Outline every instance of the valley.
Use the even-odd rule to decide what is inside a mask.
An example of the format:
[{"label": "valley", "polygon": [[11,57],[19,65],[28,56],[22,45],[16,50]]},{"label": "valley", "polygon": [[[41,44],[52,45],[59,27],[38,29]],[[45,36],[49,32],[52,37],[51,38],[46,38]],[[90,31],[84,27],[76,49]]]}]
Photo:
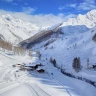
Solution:
[{"label": "valley", "polygon": [[91,10],[91,11],[84,15],[79,15],[75,18],[71,18],[63,22],[46,28],[47,29],[42,29],[43,27],[40,30],[40,27],[30,23],[21,21],[14,18],[9,15],[0,17],[0,71],[0,96],[95,96],[96,94],[96,10]]}]

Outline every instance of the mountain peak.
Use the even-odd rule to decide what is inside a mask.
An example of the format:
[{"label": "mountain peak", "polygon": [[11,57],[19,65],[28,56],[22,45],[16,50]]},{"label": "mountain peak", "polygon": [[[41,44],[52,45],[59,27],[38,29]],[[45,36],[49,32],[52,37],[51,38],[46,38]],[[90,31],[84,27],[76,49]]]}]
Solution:
[{"label": "mountain peak", "polygon": [[13,20],[14,19],[11,15],[7,14],[8,15],[2,15],[3,18],[9,21]]},{"label": "mountain peak", "polygon": [[86,14],[91,13],[89,14],[94,14],[95,13],[96,15],[96,9],[94,9],[90,11]]},{"label": "mountain peak", "polygon": [[33,35],[37,32],[38,32],[39,28],[37,25],[31,23],[25,22],[19,19],[15,19],[15,18],[8,14],[6,15],[4,15],[0,16],[0,36],[2,36],[6,42],[7,41],[8,41],[12,43],[18,43],[25,39],[26,39]]},{"label": "mountain peak", "polygon": [[91,10],[91,11],[84,15],[79,14],[76,18],[70,18],[67,20],[65,21],[67,22],[63,22],[63,26],[73,25],[71,26],[80,25],[84,25],[89,28],[93,28],[96,24],[95,25],[96,21],[96,10],[94,9],[95,10]]}]

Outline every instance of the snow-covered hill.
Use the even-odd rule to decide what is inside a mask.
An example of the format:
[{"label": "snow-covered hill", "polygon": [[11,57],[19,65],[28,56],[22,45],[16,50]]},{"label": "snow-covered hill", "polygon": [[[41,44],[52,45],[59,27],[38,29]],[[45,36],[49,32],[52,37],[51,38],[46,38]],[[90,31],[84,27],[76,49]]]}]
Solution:
[{"label": "snow-covered hill", "polygon": [[29,22],[24,22],[18,19],[16,19],[9,15],[2,15],[4,16],[0,16],[0,38],[9,42],[16,43],[14,44],[21,42],[21,41],[26,39],[35,34],[35,31],[36,33],[39,29],[40,28],[35,25],[36,24],[27,23]]},{"label": "snow-covered hill", "polygon": [[[66,22],[63,22],[60,26],[56,26],[52,28],[49,28],[49,31],[46,31],[39,33],[39,37],[38,34],[34,36],[29,39],[25,40],[22,45],[28,47],[26,48],[31,48],[31,46],[34,51],[40,51],[41,55],[41,61],[42,59],[46,61],[46,60],[50,62],[50,58],[56,59],[57,65],[57,66],[62,67],[65,71],[76,75],[85,78],[85,77],[90,80],[96,81],[96,75],[95,77],[96,72],[93,68],[93,65],[96,65],[96,35],[96,26],[95,28],[96,17],[95,19],[96,10],[93,10],[89,12],[88,11],[87,15],[79,16],[80,18],[78,19],[78,24],[76,24],[77,20],[75,23],[75,21],[73,22],[74,24],[72,26],[70,22],[69,26]],[[81,71],[78,73],[75,72],[72,66],[73,60],[76,57],[80,57],[80,61],[82,66],[82,71]],[[88,71],[87,66],[87,61],[89,58],[89,65],[90,69]],[[81,17],[84,18],[87,16],[87,19],[80,19]],[[49,35],[48,32],[50,33],[51,32],[53,34]],[[68,19],[70,20],[75,20],[73,19]],[[67,26],[63,24],[67,24]],[[32,39],[33,37],[34,39],[34,40]],[[76,20],[76,18],[74,19]],[[92,27],[93,25],[93,29]],[[93,38],[94,36],[94,40]]]}]

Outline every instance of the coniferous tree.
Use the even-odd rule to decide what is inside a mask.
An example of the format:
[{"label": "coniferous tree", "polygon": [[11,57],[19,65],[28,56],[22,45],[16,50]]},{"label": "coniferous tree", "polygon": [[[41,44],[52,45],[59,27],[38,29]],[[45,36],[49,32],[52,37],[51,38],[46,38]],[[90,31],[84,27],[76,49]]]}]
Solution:
[{"label": "coniferous tree", "polygon": [[87,69],[91,68],[89,66],[89,57],[87,60]]},{"label": "coniferous tree", "polygon": [[56,67],[56,60],[54,58],[53,63],[54,67]]},{"label": "coniferous tree", "polygon": [[96,42],[96,32],[94,36],[93,36],[92,40]]},{"label": "coniferous tree", "polygon": [[78,58],[76,58],[78,57],[74,58],[72,66],[75,71],[78,72],[81,70],[81,64],[79,56]]}]

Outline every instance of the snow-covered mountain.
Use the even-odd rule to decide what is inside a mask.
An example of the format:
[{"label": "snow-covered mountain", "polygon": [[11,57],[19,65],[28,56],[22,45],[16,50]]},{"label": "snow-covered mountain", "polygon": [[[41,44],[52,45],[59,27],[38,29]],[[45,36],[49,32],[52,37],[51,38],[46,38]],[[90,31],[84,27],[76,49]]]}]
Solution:
[{"label": "snow-covered mountain", "polygon": [[9,42],[15,43],[15,44],[20,42],[25,39],[26,39],[35,34],[35,31],[36,33],[39,29],[39,27],[34,24],[28,23],[29,22],[24,22],[18,19],[16,19],[9,15],[2,15],[4,16],[0,16],[0,38]]},{"label": "snow-covered mountain", "polygon": [[[88,25],[79,22],[83,22],[82,19],[78,20],[79,23],[73,22],[74,24],[68,23],[70,24],[65,24],[66,22],[61,23],[41,31],[30,38],[20,43],[22,45],[27,48],[32,48],[33,50],[29,52],[34,52],[29,55],[34,57],[24,56],[19,56],[9,55],[1,51],[0,52],[0,96],[29,96],[29,95],[36,96],[96,96],[96,67],[94,70],[92,65],[96,65],[96,35],[95,18],[89,21],[92,22]],[[4,21],[2,20],[3,23],[0,25],[4,26],[3,31],[5,27],[6,28],[6,32],[4,30],[4,35],[7,38],[6,34],[8,32],[8,36],[11,36],[8,31],[10,29],[10,30],[14,29],[12,32],[16,32],[15,29],[18,30],[16,28],[17,25],[21,28],[19,32],[23,32],[22,33],[17,33],[19,34],[18,36],[22,36],[20,38],[24,38],[28,35],[29,37],[29,26],[27,30],[27,25],[26,25],[24,21],[24,26],[21,26],[23,25],[23,21],[14,22],[12,17],[7,16],[11,18],[6,18],[6,16],[4,16]],[[74,70],[73,66],[72,66],[74,58],[76,58],[77,57],[81,58],[79,59],[82,65],[81,70],[78,71]],[[40,68],[43,69],[44,74],[37,70]],[[5,21],[10,22],[12,22],[10,24],[5,26]],[[2,33],[0,38],[4,39],[3,35]],[[55,60],[55,67],[52,61],[52,60]],[[90,16],[88,17],[93,18],[95,15]],[[40,66],[34,67],[35,64]],[[91,13],[94,11],[94,10],[88,13],[92,14]],[[23,36],[24,34],[28,34],[24,37]],[[85,20],[84,22],[89,22]],[[24,27],[22,29],[20,26]],[[63,73],[65,71],[66,75]],[[8,40],[10,40],[9,37],[8,37]],[[27,24],[31,26],[29,23]],[[14,25],[15,27],[11,27]],[[27,31],[23,31],[26,29]],[[11,20],[9,19],[12,18]],[[92,26],[90,25],[93,24]]]},{"label": "snow-covered mountain", "polygon": [[[69,26],[66,22],[64,22],[58,25],[52,27],[48,30],[35,35],[21,43],[24,46],[26,46],[26,48],[31,48],[35,51],[40,51],[41,55],[41,60],[46,60],[44,61],[50,62],[50,58],[56,59],[57,65],[57,66],[62,67],[65,71],[79,76],[86,77],[88,79],[92,79],[90,80],[96,81],[96,76],[94,76],[96,73],[96,71],[93,71],[93,65],[96,65],[96,26],[95,28],[96,17],[95,19],[96,10],[93,10],[89,12],[88,11],[87,15],[82,15],[82,18],[85,18],[85,16],[88,16],[86,17],[85,21],[81,19],[80,18],[78,19],[78,23],[76,26],[75,24],[77,21],[76,22],[72,22],[74,23],[73,26],[70,22]],[[77,75],[75,72],[72,66],[73,60],[76,57],[80,57],[80,59],[82,67],[82,71],[80,71]],[[90,65],[89,65],[91,69],[89,70],[87,70],[87,61],[89,58]],[[71,20],[76,20],[76,18],[74,19],[68,19]],[[80,25],[80,22],[84,22],[82,23]],[[65,25],[63,24],[67,24],[67,26]],[[92,76],[93,73],[93,78]],[[78,16],[80,17],[80,15]],[[89,20],[88,18],[89,16]],[[93,25],[93,29],[92,27]],[[84,23],[85,22],[85,25]]]},{"label": "snow-covered mountain", "polygon": [[[50,65],[50,60],[51,58],[56,60],[56,65],[57,63],[58,68],[61,68],[67,72],[71,74],[75,74],[73,75],[88,79],[89,80],[91,80],[96,83],[96,78],[95,73],[96,75],[96,71],[94,68],[93,70],[93,65],[96,65],[96,27],[95,27],[90,30],[86,32],[78,34],[76,34],[65,36],[61,34],[60,33],[57,37],[54,33],[50,38],[48,36],[47,40],[45,39],[41,42],[34,44],[32,47],[33,51],[39,51],[41,55],[40,62],[44,61],[44,65],[47,66],[48,66],[49,63]],[[74,70],[73,66],[72,66],[74,58],[75,58],[78,57],[80,58],[80,60],[82,68],[78,73]],[[89,70],[88,68],[87,61],[89,58]],[[29,47],[31,43],[32,46],[32,44],[31,42],[29,45]]]},{"label": "snow-covered mountain", "polygon": [[[42,33],[42,31],[40,32],[38,33],[40,34],[37,34],[36,33],[35,38],[36,36],[37,35],[38,38],[38,35],[40,35],[40,36],[44,34],[48,33],[48,31],[53,31],[53,33],[55,28],[57,33],[58,30],[61,34],[62,33],[66,35],[69,35],[70,37],[70,35],[82,33],[87,31],[96,26],[96,10],[93,10],[84,15],[80,15],[80,14],[75,18],[71,18],[60,24],[57,24],[47,28],[45,30],[44,29]],[[31,38],[24,41],[26,43],[30,43],[31,41],[34,37],[34,36],[32,37]],[[41,39],[43,39],[42,37]],[[45,37],[46,39],[46,36]]]},{"label": "snow-covered mountain", "polygon": [[[41,30],[44,29],[44,27],[41,28],[34,24],[26,22],[21,21],[23,20],[16,19],[9,15],[2,15],[4,16],[0,16],[0,38],[13,43],[16,42],[14,43],[18,43],[32,36]],[[73,34],[77,32],[78,33],[84,32],[89,30],[91,28],[95,26],[96,24],[96,10],[93,10],[89,12],[85,15],[81,15],[81,14],[79,15],[75,18],[71,18],[63,22],[59,28],[60,31],[64,32],[64,34],[70,35],[70,33]],[[46,28],[45,26],[45,30],[42,31],[48,30],[51,30],[55,28],[55,26],[50,26],[52,27]]]},{"label": "snow-covered mountain", "polygon": [[92,27],[96,26],[96,10],[91,10],[91,11],[84,15],[79,14],[76,18],[71,18],[65,21],[64,21],[62,26],[66,26],[70,25],[74,26],[79,25],[84,25],[88,28],[92,28]]}]

